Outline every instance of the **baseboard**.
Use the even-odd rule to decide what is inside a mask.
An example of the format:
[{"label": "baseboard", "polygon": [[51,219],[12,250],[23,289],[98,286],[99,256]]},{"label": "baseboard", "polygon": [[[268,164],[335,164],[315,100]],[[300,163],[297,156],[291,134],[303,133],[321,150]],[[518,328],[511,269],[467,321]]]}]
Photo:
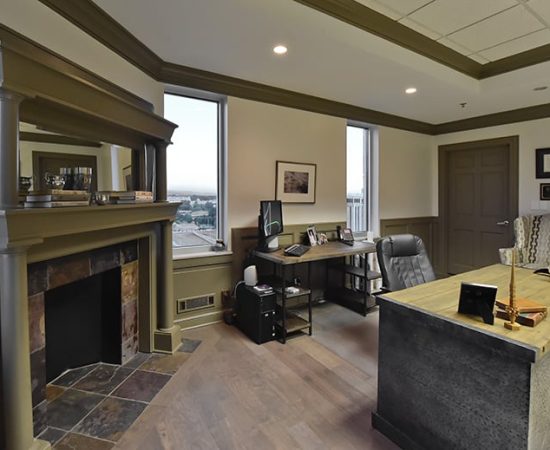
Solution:
[{"label": "baseboard", "polygon": [[371,418],[373,428],[377,430],[397,445],[404,450],[425,450],[423,447],[419,445],[398,429],[375,412],[373,412]]}]

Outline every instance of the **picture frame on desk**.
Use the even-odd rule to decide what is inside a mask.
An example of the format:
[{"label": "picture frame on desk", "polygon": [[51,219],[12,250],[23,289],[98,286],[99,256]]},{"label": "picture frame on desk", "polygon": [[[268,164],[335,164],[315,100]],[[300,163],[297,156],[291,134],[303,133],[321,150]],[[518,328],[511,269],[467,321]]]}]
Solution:
[{"label": "picture frame on desk", "polygon": [[306,233],[309,241],[310,246],[315,246],[319,244],[317,237],[316,227],[313,224],[306,229]]},{"label": "picture frame on desk", "polygon": [[550,178],[550,148],[542,148],[540,149],[536,149],[536,179],[545,178]]},{"label": "picture frame on desk", "polygon": [[280,200],[284,203],[315,203],[316,179],[316,164],[310,163],[291,162],[285,161],[276,161],[276,199]]}]

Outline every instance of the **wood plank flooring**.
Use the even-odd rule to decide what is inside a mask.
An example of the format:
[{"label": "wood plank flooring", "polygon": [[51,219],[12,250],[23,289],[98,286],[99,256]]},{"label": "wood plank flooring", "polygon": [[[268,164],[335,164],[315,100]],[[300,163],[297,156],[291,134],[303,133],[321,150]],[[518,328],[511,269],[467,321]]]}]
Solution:
[{"label": "wood plank flooring", "polygon": [[[314,311],[314,327],[317,316],[319,338],[306,336],[290,340],[286,345],[272,342],[259,346],[249,340],[234,327],[218,324],[184,332],[184,338],[201,339],[202,343],[118,443],[116,448],[152,450],[161,449],[368,449],[390,450],[398,448],[371,427],[371,413],[376,405],[376,380],[375,375],[376,345],[363,340],[373,335],[377,338],[377,312],[365,319],[336,305],[323,305]],[[319,341],[332,342],[337,348],[333,352]]]}]

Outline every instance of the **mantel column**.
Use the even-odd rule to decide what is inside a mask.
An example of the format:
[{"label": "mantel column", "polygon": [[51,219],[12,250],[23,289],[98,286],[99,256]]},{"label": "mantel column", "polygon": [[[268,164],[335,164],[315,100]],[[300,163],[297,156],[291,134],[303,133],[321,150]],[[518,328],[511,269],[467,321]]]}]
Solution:
[{"label": "mantel column", "polygon": [[167,201],[167,154],[166,154],[168,143],[163,141],[155,143],[155,154],[156,176],[156,201]]},{"label": "mantel column", "polygon": [[29,348],[28,306],[27,293],[27,260],[25,247],[9,249],[0,249],[0,358],[1,376],[0,395],[1,403],[0,418],[2,422],[0,426],[0,448],[15,450],[26,450],[38,448],[49,448],[48,443],[33,439],[33,426]]},{"label": "mantel column", "polygon": [[174,324],[174,317],[175,307],[173,283],[173,258],[172,235],[172,221],[165,221],[161,223],[161,239],[160,248],[161,256],[158,275],[158,290],[157,307],[158,328],[155,334],[155,350],[173,353],[177,348],[181,342],[180,337],[181,328]]},{"label": "mantel column", "polygon": [[19,105],[23,97],[20,95],[0,87],[0,210],[12,208],[18,206],[19,174]]}]

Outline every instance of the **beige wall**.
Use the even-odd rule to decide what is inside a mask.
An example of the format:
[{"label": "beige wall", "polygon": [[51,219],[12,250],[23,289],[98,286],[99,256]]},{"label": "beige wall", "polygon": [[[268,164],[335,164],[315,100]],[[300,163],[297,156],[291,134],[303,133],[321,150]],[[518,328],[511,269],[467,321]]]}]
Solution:
[{"label": "beige wall", "polygon": [[277,160],[309,163],[317,163],[316,204],[287,204],[283,205],[284,223],[289,224],[345,221],[346,215],[345,194],[346,120],[304,111],[235,98],[228,98],[228,228],[256,226],[260,200],[275,199],[275,176]]},{"label": "beige wall", "polygon": [[147,100],[153,104],[157,113],[162,114],[163,94],[163,86],[110,50],[46,6],[36,0],[0,0],[0,22],[5,25],[59,54],[118,85]]},{"label": "beige wall", "polygon": [[437,176],[437,168],[431,136],[385,127],[378,127],[379,163],[379,211],[380,219],[423,217],[435,215],[434,187]]},{"label": "beige wall", "polygon": [[[539,201],[539,186],[541,182],[549,182],[547,180],[535,178],[535,149],[540,148],[550,147],[550,118],[473,130],[448,134],[434,137],[434,153],[436,160],[439,145],[518,135],[519,139],[519,215],[538,213],[550,211],[550,201]],[[436,189],[434,200],[434,205],[437,211],[438,198]]]}]

